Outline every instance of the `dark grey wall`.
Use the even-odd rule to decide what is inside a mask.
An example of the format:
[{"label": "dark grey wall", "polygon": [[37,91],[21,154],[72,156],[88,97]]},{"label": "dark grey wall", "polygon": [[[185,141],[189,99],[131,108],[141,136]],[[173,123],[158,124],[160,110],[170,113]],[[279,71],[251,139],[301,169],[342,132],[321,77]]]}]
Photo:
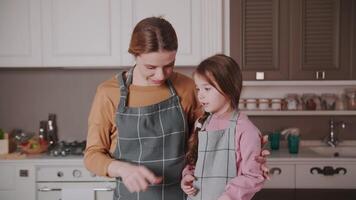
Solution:
[{"label": "dark grey wall", "polygon": [[[112,77],[116,73],[121,70],[109,69],[47,69],[0,69],[0,128],[9,131],[19,128],[26,132],[38,132],[40,120],[47,120],[48,113],[57,113],[58,133],[60,139],[71,141],[74,140],[85,140],[87,132],[87,122],[88,116],[97,85],[101,82]],[[190,75],[192,68],[177,69],[177,71]]]}]

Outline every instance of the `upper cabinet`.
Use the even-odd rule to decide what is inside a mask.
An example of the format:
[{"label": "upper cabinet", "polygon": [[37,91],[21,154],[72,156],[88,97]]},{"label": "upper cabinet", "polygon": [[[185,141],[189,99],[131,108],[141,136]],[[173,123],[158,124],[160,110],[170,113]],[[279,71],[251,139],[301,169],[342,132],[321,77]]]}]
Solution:
[{"label": "upper cabinet", "polygon": [[10,67],[15,66],[20,66],[24,67],[31,66],[37,66],[41,65],[41,32],[40,30],[41,26],[40,22],[41,18],[40,11],[40,0],[1,0],[0,3],[0,66],[6,66]]},{"label": "upper cabinet", "polygon": [[351,43],[356,39],[356,30],[354,25],[356,22],[354,14],[356,1],[348,0],[240,0],[236,1],[231,1],[230,11],[231,19],[230,24],[231,54],[239,63],[242,68],[245,80],[343,80],[356,79],[352,73],[355,69],[355,63],[353,59],[355,56],[355,44]]},{"label": "upper cabinet", "polygon": [[[186,65],[190,66],[199,64],[200,61],[207,57],[217,53],[223,53],[223,36],[224,32],[223,21],[223,8],[224,0],[149,0],[122,0],[125,8],[123,15],[127,16],[125,22],[123,40],[123,46],[127,49],[129,45],[130,35],[136,23],[144,18],[154,16],[161,16],[168,20],[172,24],[176,31],[178,39],[178,50],[177,54],[176,65]],[[124,60],[128,60],[126,55]]]},{"label": "upper cabinet", "polygon": [[89,1],[85,0],[63,0],[59,1],[55,0],[46,0],[42,2],[42,39],[43,66],[85,66],[89,67],[94,66],[119,66],[121,59],[120,49],[121,45],[120,36],[120,24],[123,19],[121,15],[120,0],[93,0]]},{"label": "upper cabinet", "polygon": [[224,33],[223,18],[224,0],[154,0],[150,1],[142,0],[63,0],[59,1],[53,0],[0,0],[0,67],[111,67],[130,66],[134,63],[131,55],[127,52],[132,31],[137,22],[146,17],[155,16],[161,16],[170,21],[176,30],[179,44],[177,56],[176,65],[187,66],[197,65],[203,59],[215,53],[223,53]]}]

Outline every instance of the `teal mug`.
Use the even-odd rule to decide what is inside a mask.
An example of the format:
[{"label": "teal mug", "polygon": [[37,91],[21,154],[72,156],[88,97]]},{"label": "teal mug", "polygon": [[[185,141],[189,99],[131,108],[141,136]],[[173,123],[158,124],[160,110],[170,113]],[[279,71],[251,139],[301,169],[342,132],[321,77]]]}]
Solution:
[{"label": "teal mug", "polygon": [[297,154],[299,150],[300,137],[297,135],[288,135],[288,145],[289,153],[293,154]]},{"label": "teal mug", "polygon": [[281,133],[279,132],[273,132],[269,134],[268,137],[268,138],[270,145],[271,150],[278,150],[280,145],[280,141]]}]

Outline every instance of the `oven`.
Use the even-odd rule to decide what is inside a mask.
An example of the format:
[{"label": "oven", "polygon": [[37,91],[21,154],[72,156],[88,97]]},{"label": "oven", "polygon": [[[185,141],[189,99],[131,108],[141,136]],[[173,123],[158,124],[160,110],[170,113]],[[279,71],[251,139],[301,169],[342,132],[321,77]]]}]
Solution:
[{"label": "oven", "polygon": [[77,165],[65,165],[61,166],[47,165],[40,165],[36,167],[36,185],[37,193],[36,195],[38,200],[105,200],[109,200],[113,199],[113,194],[115,186],[116,185],[114,179],[105,178],[96,176],[86,170],[83,166]]}]

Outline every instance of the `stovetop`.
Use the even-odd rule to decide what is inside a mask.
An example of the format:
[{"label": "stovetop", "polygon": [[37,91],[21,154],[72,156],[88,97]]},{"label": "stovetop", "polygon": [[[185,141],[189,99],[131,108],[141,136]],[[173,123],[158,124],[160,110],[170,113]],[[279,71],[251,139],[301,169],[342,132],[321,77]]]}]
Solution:
[{"label": "stovetop", "polygon": [[84,155],[84,151],[86,146],[86,142],[85,140],[83,141],[74,141],[70,142],[64,141],[60,141],[50,148],[48,152],[48,155],[56,157],[59,156],[63,156],[74,155]]}]

